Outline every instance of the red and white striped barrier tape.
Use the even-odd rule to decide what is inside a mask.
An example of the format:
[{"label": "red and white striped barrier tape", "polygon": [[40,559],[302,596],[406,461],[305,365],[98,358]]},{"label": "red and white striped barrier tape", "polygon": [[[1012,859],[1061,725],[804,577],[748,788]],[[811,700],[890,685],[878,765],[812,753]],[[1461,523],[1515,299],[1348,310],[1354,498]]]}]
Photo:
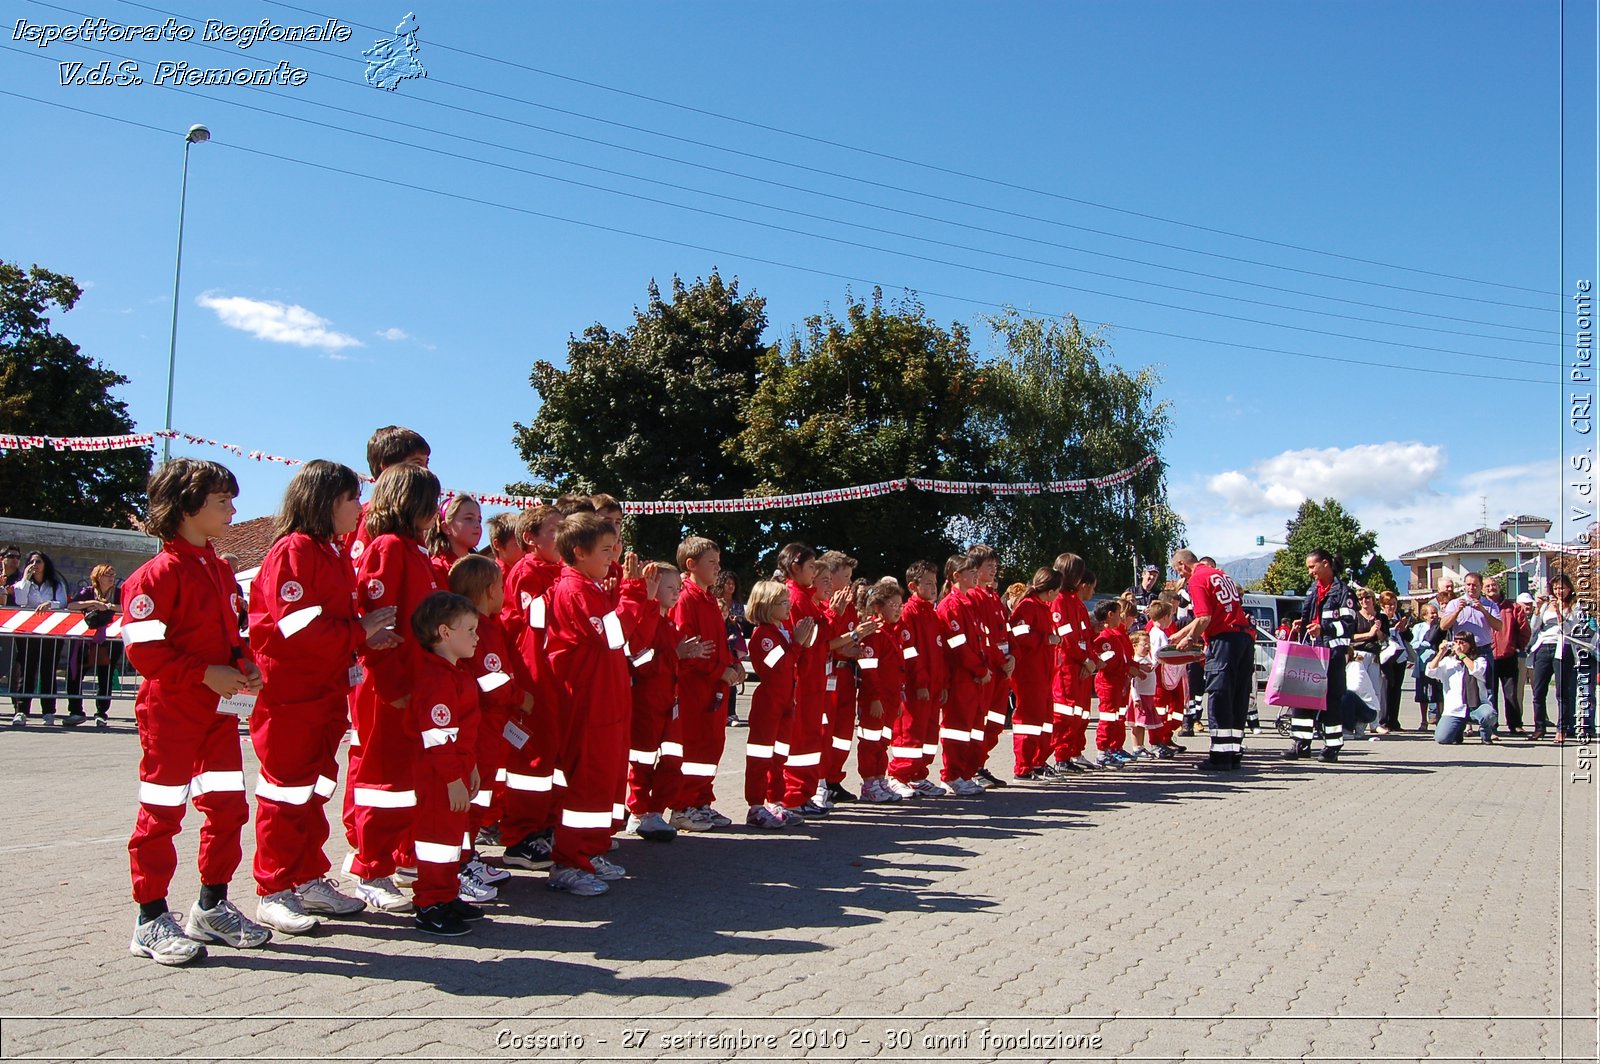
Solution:
[{"label": "red and white striped barrier tape", "polygon": [[[28,609],[0,607],[0,636],[22,636],[87,637],[100,630],[89,627],[84,613],[72,611],[36,611]],[[108,638],[119,638],[121,627],[121,618],[119,614],[104,630]]]}]

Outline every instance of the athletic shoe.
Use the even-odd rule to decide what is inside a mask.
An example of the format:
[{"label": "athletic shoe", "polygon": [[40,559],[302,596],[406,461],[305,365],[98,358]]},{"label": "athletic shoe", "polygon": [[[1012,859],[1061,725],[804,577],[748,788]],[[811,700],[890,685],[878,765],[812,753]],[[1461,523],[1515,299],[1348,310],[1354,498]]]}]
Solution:
[{"label": "athletic shoe", "polygon": [[1090,761],[1087,757],[1081,755],[1071,759],[1070,764],[1076,765],[1080,771],[1090,771],[1096,768],[1101,767],[1095,762]]},{"label": "athletic shoe", "polygon": [[[15,713],[12,718],[12,726],[15,728],[21,728],[27,726],[27,714],[19,711]],[[170,963],[185,963],[185,961],[178,961]]]},{"label": "athletic shoe", "polygon": [[827,796],[829,805],[839,802],[852,802],[860,800],[857,795],[850,792],[840,783],[831,783],[827,783]]},{"label": "athletic shoe", "polygon": [[308,934],[316,930],[320,923],[314,916],[307,914],[294,891],[284,890],[258,899],[256,923],[271,929],[292,935]]},{"label": "athletic shoe", "polygon": [[980,788],[982,790],[986,790],[991,786],[987,782],[975,775],[968,778],[968,781]]},{"label": "athletic shoe", "polygon": [[84,723],[89,718],[80,710],[75,710],[65,716],[63,723],[63,727],[74,728]]},{"label": "athletic shoe", "polygon": [[1176,755],[1175,751],[1169,746],[1160,746],[1152,748],[1152,753],[1157,760],[1166,760],[1174,758]]},{"label": "athletic shoe", "polygon": [[486,915],[484,910],[475,905],[457,898],[441,904],[465,921],[473,921],[481,919]]},{"label": "athletic shoe", "polygon": [[990,788],[1004,788],[1007,784],[1005,781],[997,777],[985,768],[981,768],[976,773],[975,777],[976,781]]},{"label": "athletic shoe", "polygon": [[150,921],[137,924],[130,943],[130,953],[135,956],[148,957],[163,965],[176,967],[207,956],[206,946],[185,935],[174,915],[169,911]]},{"label": "athletic shoe", "polygon": [[727,719],[727,727],[732,728],[740,728],[746,726],[746,722],[735,715],[730,714]]},{"label": "athletic shoe", "polygon": [[331,880],[324,877],[301,884],[294,889],[294,894],[302,910],[308,913],[342,916],[362,912],[366,907],[366,903],[360,899],[341,892]]},{"label": "athletic shoe", "polygon": [[473,843],[477,846],[502,846],[501,840],[500,829],[498,825],[488,825],[478,829]]},{"label": "athletic shoe", "polygon": [[511,873],[503,869],[487,865],[479,857],[475,856],[469,860],[465,870],[481,883],[488,885],[494,885],[511,878]]},{"label": "athletic shoe", "polygon": [[1165,745],[1165,748],[1175,754],[1187,752],[1187,748],[1174,742],[1170,742]]},{"label": "athletic shoe", "polygon": [[830,788],[826,781],[819,781],[815,793],[811,799],[811,803],[823,809],[831,809],[833,804],[829,797],[830,793]]},{"label": "athletic shoe", "polygon": [[608,882],[620,880],[626,876],[626,869],[602,856],[595,856],[591,861],[594,870],[593,874],[603,881]]},{"label": "athletic shoe", "polygon": [[373,879],[359,879],[354,888],[355,895],[372,908],[386,912],[407,912],[413,910],[413,903],[410,897],[400,892],[393,879],[388,877]]},{"label": "athletic shoe", "polygon": [[902,800],[901,796],[889,788],[882,779],[874,779],[862,785],[861,796],[863,801],[877,804],[898,802]]},{"label": "athletic shoe", "polygon": [[713,827],[721,828],[731,826],[733,821],[707,804],[698,808],[699,814],[711,823]]},{"label": "athletic shoe", "polygon": [[56,720],[55,714],[52,712],[48,713],[44,713],[41,718],[42,725],[48,729],[54,727]]},{"label": "athletic shoe", "polygon": [[414,924],[418,930],[426,934],[442,937],[459,937],[470,933],[470,928],[465,920],[446,903],[442,903],[429,906],[417,912],[414,918]]},{"label": "athletic shoe", "polygon": [[494,900],[498,895],[498,889],[480,881],[469,871],[458,872],[458,898],[470,902],[481,902]]},{"label": "athletic shoe", "polygon": [[1134,758],[1123,750],[1112,750],[1109,755],[1121,765],[1125,765],[1132,762]]},{"label": "athletic shoe", "polygon": [[593,874],[576,868],[552,865],[550,869],[549,886],[554,890],[569,892],[578,896],[587,897],[597,896],[606,893],[609,889],[609,885]]},{"label": "athletic shoe", "polygon": [[256,948],[271,940],[271,931],[249,919],[229,900],[224,898],[212,909],[202,909],[197,901],[191,908],[185,930],[188,937],[204,942],[219,942],[240,949]]},{"label": "athletic shoe", "polygon": [[1109,754],[1103,754],[1093,763],[1098,767],[1104,769],[1110,769],[1123,767],[1121,762]]},{"label": "athletic shoe", "polygon": [[783,807],[789,812],[805,818],[816,819],[826,818],[829,814],[829,810],[810,801],[808,801],[797,807]]},{"label": "athletic shoe", "polygon": [[108,730],[109,726],[109,721],[107,717],[103,716],[96,716],[95,721],[96,729],[101,731]]},{"label": "athletic shoe", "polygon": [[924,778],[914,782],[911,787],[920,797],[942,797],[948,793],[945,789],[930,779]]},{"label": "athletic shoe", "polygon": [[781,818],[784,828],[794,828],[805,827],[806,819],[796,811],[789,810],[775,803],[767,803],[766,808]]},{"label": "athletic shoe", "polygon": [[1192,724],[1185,724],[1178,730],[1178,735],[1185,737],[1193,737],[1195,734],[1195,730]]},{"label": "athletic shoe", "polygon": [[670,819],[670,826],[678,832],[686,831],[701,832],[713,830],[717,825],[698,808],[686,808],[676,812]]},{"label": "athletic shoe", "polygon": [[948,785],[955,795],[964,797],[981,796],[984,792],[984,788],[971,779],[957,779]]},{"label": "athletic shoe", "polygon": [[415,881],[418,876],[418,869],[414,866],[400,866],[395,869],[393,876],[396,880]]},{"label": "athletic shoe", "polygon": [[640,818],[630,818],[631,830],[642,838],[658,842],[671,842],[677,836],[677,832],[659,813],[651,812]]},{"label": "athletic shoe", "polygon": [[886,777],[883,781],[883,786],[889,791],[900,798],[907,799],[917,797],[919,792],[912,786],[892,777]]},{"label": "athletic shoe", "polygon": [[552,863],[550,843],[541,836],[533,835],[516,844],[505,849],[502,859],[503,864],[530,870],[538,870],[551,867]]},{"label": "athletic shoe", "polygon": [[751,808],[747,814],[746,826],[772,830],[783,830],[787,825],[785,818],[765,805],[759,805]]},{"label": "athletic shoe", "polygon": [[1141,747],[1134,750],[1130,755],[1130,759],[1135,760],[1152,761],[1157,759],[1157,755],[1150,749],[1145,747]]}]

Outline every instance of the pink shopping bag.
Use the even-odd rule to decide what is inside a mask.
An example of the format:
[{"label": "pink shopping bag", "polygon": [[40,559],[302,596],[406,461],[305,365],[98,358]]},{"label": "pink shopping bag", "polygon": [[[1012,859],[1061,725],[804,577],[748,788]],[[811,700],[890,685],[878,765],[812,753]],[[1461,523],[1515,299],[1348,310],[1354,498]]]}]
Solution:
[{"label": "pink shopping bag", "polygon": [[1269,705],[1294,709],[1321,710],[1325,708],[1330,655],[1328,649],[1280,639],[1276,644],[1275,654],[1266,689],[1266,701]]}]

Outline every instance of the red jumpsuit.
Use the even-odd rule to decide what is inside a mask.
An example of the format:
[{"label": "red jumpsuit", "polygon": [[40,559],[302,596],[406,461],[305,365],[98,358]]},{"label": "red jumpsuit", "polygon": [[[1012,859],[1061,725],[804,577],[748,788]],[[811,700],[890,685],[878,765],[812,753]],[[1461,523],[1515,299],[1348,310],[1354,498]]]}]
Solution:
[{"label": "red jumpsuit", "polygon": [[678,719],[677,680],[679,665],[677,650],[681,638],[670,618],[658,614],[653,636],[639,648],[637,639],[629,641],[633,656],[630,663],[633,678],[631,732],[629,754],[627,811],[641,817],[649,813],[663,814],[680,791],[682,754],[681,730]]},{"label": "red jumpsuit", "polygon": [[242,858],[240,833],[248,818],[237,716],[219,710],[220,696],[203,684],[209,666],[239,666],[246,655],[237,626],[239,589],[232,573],[209,546],[196,547],[180,539],[164,542],[160,553],[134,571],[124,584],[122,634],[128,659],[143,678],[134,705],[142,753],[139,768],[139,810],[129,847],[133,897],[140,904],[165,899],[178,859],[172,839],[179,831],[189,798],[205,817],[199,840],[198,865],[201,884],[227,884]]},{"label": "red jumpsuit", "polygon": [[353,570],[359,569],[360,562],[371,541],[366,524],[369,503],[362,503],[360,518],[354,531],[343,539],[339,545],[343,556],[347,558]]},{"label": "red jumpsuit", "polygon": [[[624,623],[603,587],[572,566],[564,566],[549,593],[545,647],[549,668],[561,700],[563,745],[556,766],[563,779],[556,798],[561,810],[553,837],[552,856],[555,865],[594,872],[592,859],[608,851],[615,821],[623,812],[621,800],[626,786],[631,699]],[[627,581],[622,597],[640,612],[645,604],[642,581]]]},{"label": "red jumpsuit", "polygon": [[1092,622],[1086,608],[1075,592],[1063,591],[1052,604],[1052,620],[1060,640],[1056,656],[1056,672],[1052,686],[1053,711],[1052,726],[1048,732],[1055,759],[1059,762],[1081,757],[1085,749],[1088,717],[1092,692],[1092,678],[1082,675],[1083,663],[1091,659],[1089,644],[1092,637]]},{"label": "red jumpsuit", "polygon": [[978,766],[983,766],[996,746],[1006,723],[1012,685],[1010,678],[1006,677],[1003,670],[1005,659],[1011,655],[1011,641],[1006,608],[1000,596],[992,588],[977,586],[970,594],[984,633],[987,653],[994,675],[993,681],[985,687],[981,744],[978,756]]},{"label": "red jumpsuit", "polygon": [[[828,675],[832,682],[825,708],[828,742],[823,751],[822,778],[831,784],[842,784],[852,739],[856,732],[857,673],[850,658],[830,656],[829,663],[831,670]],[[860,617],[853,602],[841,614],[834,614],[830,607],[823,607],[830,624],[829,641],[853,630]]]},{"label": "red jumpsuit", "polygon": [[791,579],[787,583],[791,598],[791,626],[808,617],[816,623],[811,642],[800,647],[796,667],[795,712],[787,745],[780,741],[778,752],[787,758],[784,767],[785,791],[783,805],[791,809],[803,806],[814,798],[821,769],[822,750],[825,743],[824,730],[825,706],[829,691],[828,648],[830,626],[812,588],[802,587]]},{"label": "red jumpsuit", "polygon": [[[942,696],[948,691],[948,674],[942,633],[943,623],[931,602],[914,595],[907,600],[900,622],[905,693],[905,711],[894,722],[891,739],[889,773],[902,783],[910,784],[926,778],[937,750]],[[928,691],[927,701],[917,699],[919,689]]]},{"label": "red jumpsuit", "polygon": [[521,706],[533,689],[533,680],[521,658],[512,648],[498,616],[480,616],[478,631],[479,640],[474,657],[458,664],[477,685],[479,713],[476,729],[476,761],[481,783],[479,793],[473,798],[469,818],[471,832],[498,821],[503,812],[507,761],[509,747],[506,735],[508,721],[516,720],[520,728],[525,716]]},{"label": "red jumpsuit", "polygon": [[707,590],[688,579],[670,615],[680,639],[699,638],[713,646],[713,653],[704,659],[683,659],[678,666],[678,705],[681,740],[681,785],[671,807],[681,810],[713,805],[716,770],[726,743],[728,688],[722,676],[733,663],[719,602]]},{"label": "red jumpsuit", "polygon": [[[860,673],[859,698],[859,729],[858,766],[863,780],[885,777],[888,771],[888,745],[895,720],[900,714],[904,691],[903,656],[901,626],[897,623],[884,626],[862,641],[862,655],[856,663]],[[878,717],[872,717],[871,706],[876,701],[882,710]]]},{"label": "red jumpsuit", "polygon": [[414,901],[418,910],[450,901],[459,895],[458,875],[464,854],[472,851],[472,838],[467,834],[470,808],[456,812],[449,807],[448,784],[457,781],[469,788],[477,757],[479,715],[477,682],[467,669],[452,665],[434,652],[420,653],[413,681],[413,696],[408,708],[418,745],[415,779],[417,796],[414,825],[418,876],[414,889]]},{"label": "red jumpsuit", "polygon": [[550,671],[545,649],[548,624],[548,593],[562,567],[528,553],[515,564],[507,578],[501,621],[509,639],[533,684],[534,706],[531,713],[515,717],[516,737],[508,739],[506,773],[501,838],[508,848],[555,826],[554,779],[561,744],[559,687]]},{"label": "red jumpsuit", "polygon": [[1095,745],[1102,754],[1123,749],[1126,735],[1126,716],[1130,691],[1130,666],[1133,656],[1131,643],[1123,629],[1109,626],[1100,630],[1093,639],[1091,649],[1100,663],[1100,669],[1094,675],[1094,690],[1099,703]]},{"label": "red jumpsuit", "polygon": [[411,616],[424,597],[437,589],[425,549],[415,539],[385,533],[366,547],[357,572],[357,591],[363,612],[389,607],[396,608],[395,631],[403,641],[396,649],[362,652],[363,675],[351,698],[353,730],[345,806],[345,825],[355,850],[348,872],[366,879],[387,877],[408,860],[416,804],[415,769],[420,750],[410,710],[395,704],[411,696],[417,666],[423,654],[410,628]]},{"label": "red jumpsuit", "polygon": [[249,601],[250,643],[264,684],[248,723],[258,762],[255,871],[258,895],[268,896],[321,877],[330,869],[323,850],[330,830],[324,806],[336,788],[338,747],[349,724],[349,694],[360,673],[355,654],[365,644],[366,634],[357,617],[355,572],[335,545],[295,532],[274,542],[262,563]]},{"label": "red jumpsuit", "polygon": [[782,803],[785,791],[783,772],[786,756],[777,749],[789,740],[795,708],[796,667],[799,660],[799,648],[795,646],[789,626],[757,625],[750,639],[750,662],[758,682],[752,695],[749,711],[744,795],[746,803],[753,808],[768,802]]},{"label": "red jumpsuit", "polygon": [[[1156,703],[1164,723],[1151,738],[1155,745],[1167,745],[1171,743],[1176,731],[1182,724],[1187,696],[1187,666],[1157,665],[1158,679],[1156,697]],[[1170,622],[1160,628],[1170,643],[1170,639],[1177,629],[1176,622]]]},{"label": "red jumpsuit", "polygon": [[1012,723],[1015,772],[1020,775],[1042,767],[1049,758],[1046,727],[1050,724],[1052,709],[1051,687],[1055,671],[1056,646],[1049,641],[1054,629],[1050,606],[1034,595],[1025,595],[1014,608],[1009,623],[1012,649],[1016,663],[1012,679],[1016,695],[1016,706]]},{"label": "red jumpsuit", "polygon": [[950,682],[950,697],[944,708],[939,735],[943,754],[940,778],[946,782],[970,778],[980,766],[977,742],[982,736],[981,718],[985,686],[977,682],[990,670],[978,623],[973,614],[969,598],[953,590],[939,604],[937,612],[944,626],[943,634]]}]

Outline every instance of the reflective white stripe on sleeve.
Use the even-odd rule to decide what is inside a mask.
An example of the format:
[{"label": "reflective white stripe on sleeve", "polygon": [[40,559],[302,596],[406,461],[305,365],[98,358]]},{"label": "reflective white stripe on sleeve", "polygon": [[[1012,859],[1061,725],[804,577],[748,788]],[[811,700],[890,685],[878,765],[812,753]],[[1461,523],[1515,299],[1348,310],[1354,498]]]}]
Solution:
[{"label": "reflective white stripe on sleeve", "polygon": [[612,826],[613,816],[611,810],[597,811],[582,811],[569,808],[562,810],[561,821],[562,826],[575,829],[608,829]]},{"label": "reflective white stripe on sleeve", "polygon": [[964,645],[967,638],[964,632],[947,640],[946,646],[953,649],[958,648]]},{"label": "reflective white stripe on sleeve", "polygon": [[904,759],[914,759],[920,757],[923,752],[921,746],[909,747],[890,746],[889,751],[890,757]]},{"label": "reflective white stripe on sleeve", "polygon": [[944,740],[962,742],[969,741],[970,737],[968,731],[964,730],[944,728],[941,727],[939,731],[939,739]]},{"label": "reflective white stripe on sleeve", "polygon": [[747,758],[762,759],[771,759],[774,755],[774,747],[767,745],[751,744],[747,744],[746,752]]},{"label": "reflective white stripe on sleeve", "polygon": [[460,856],[460,846],[456,845],[425,842],[419,840],[414,843],[415,854],[418,861],[434,864],[453,864],[459,862]]},{"label": "reflective white stripe on sleeve", "polygon": [[507,771],[505,781],[508,790],[516,790],[526,792],[549,792],[552,788],[553,784],[551,776],[534,776],[515,773]]},{"label": "reflective white stripe on sleeve", "polygon": [[848,752],[851,747],[850,739],[834,736],[830,738],[831,745],[834,750]]},{"label": "reflective white stripe on sleeve", "polygon": [[914,646],[906,646],[903,651],[903,656],[904,660],[911,660],[916,659],[919,655],[918,649]]},{"label": "reflective white stripe on sleeve", "polygon": [[1100,661],[1109,661],[1115,658],[1115,652],[1109,649],[1104,651],[1098,656]]},{"label": "reflective white stripe on sleeve", "polygon": [[159,620],[151,620],[128,622],[123,624],[121,633],[124,644],[129,645],[164,640],[167,629],[165,623]]},{"label": "reflective white stripe on sleeve", "polygon": [[684,761],[681,765],[681,774],[686,776],[715,777],[717,766],[712,763],[705,763]]},{"label": "reflective white stripe on sleeve", "polygon": [[416,806],[416,794],[414,790],[396,791],[385,790],[376,788],[354,787],[353,804],[370,808],[412,808]]},{"label": "reflective white stripe on sleeve", "polygon": [[646,650],[631,659],[633,667],[640,668],[652,662],[655,656],[654,648],[647,648]]},{"label": "reflective white stripe on sleeve", "polygon": [[681,758],[684,752],[682,744],[677,742],[665,741],[661,744],[660,751],[662,757],[672,756]]},{"label": "reflective white stripe on sleeve", "polygon": [[533,598],[528,608],[529,612],[529,623],[532,628],[541,629],[546,628],[546,608],[544,596]]},{"label": "reflective white stripe on sleeve", "polygon": [[189,785],[163,785],[140,781],[138,801],[143,804],[172,807],[185,805],[189,794]]},{"label": "reflective white stripe on sleeve", "polygon": [[245,788],[243,771],[209,771],[200,773],[191,780],[189,791],[191,798],[206,793],[231,792],[243,792]]},{"label": "reflective white stripe on sleeve", "polygon": [[857,665],[860,670],[874,670],[878,668],[879,664],[879,660],[874,657],[872,658],[862,658],[857,660]]},{"label": "reflective white stripe on sleeve", "polygon": [[337,780],[328,777],[319,775],[314,785],[314,793],[319,796],[324,798],[331,797],[335,790],[337,785]]},{"label": "reflective white stripe on sleeve", "polygon": [[425,750],[456,741],[458,737],[458,728],[453,727],[449,728],[441,728],[429,729],[422,732],[421,736],[423,744]]},{"label": "reflective white stripe on sleeve", "polygon": [[286,638],[294,636],[304,629],[314,620],[322,615],[323,609],[319,604],[284,615],[278,620],[277,625],[280,631]]},{"label": "reflective white stripe on sleeve", "polygon": [[1056,628],[1057,635],[1063,636],[1069,634],[1073,629],[1072,623],[1064,623]]},{"label": "reflective white stripe on sleeve", "polygon": [[659,751],[655,751],[638,749],[630,749],[628,752],[628,760],[638,764],[649,765],[653,765],[656,761]]},{"label": "reflective white stripe on sleeve", "polygon": [[1031,633],[1031,626],[1025,623],[1011,627],[1011,633],[1015,636],[1023,636]]},{"label": "reflective white stripe on sleeve", "polygon": [[309,802],[314,792],[313,785],[291,787],[278,785],[258,776],[255,792],[257,799],[266,799],[283,804],[296,805],[303,805]]},{"label": "reflective white stripe on sleeve", "polygon": [[615,650],[623,648],[625,641],[621,623],[615,611],[610,611],[602,619],[602,625],[609,649]]},{"label": "reflective white stripe on sleeve", "polygon": [[497,671],[483,674],[477,678],[477,685],[482,692],[487,693],[498,689],[511,681],[511,677],[504,672]]},{"label": "reflective white stripe on sleeve", "polygon": [[821,761],[821,751],[808,753],[789,755],[787,763],[790,767],[802,768],[820,765]]},{"label": "reflective white stripe on sleeve", "polygon": [[995,711],[991,711],[986,714],[987,723],[1004,724],[1006,719],[1005,714]]},{"label": "reflective white stripe on sleeve", "polygon": [[783,646],[779,645],[773,648],[763,659],[764,667],[771,669],[778,664],[784,656],[785,650]]},{"label": "reflective white stripe on sleeve", "polygon": [[493,798],[492,792],[486,788],[482,788],[471,799],[470,804],[482,808],[486,808],[490,806]]}]

